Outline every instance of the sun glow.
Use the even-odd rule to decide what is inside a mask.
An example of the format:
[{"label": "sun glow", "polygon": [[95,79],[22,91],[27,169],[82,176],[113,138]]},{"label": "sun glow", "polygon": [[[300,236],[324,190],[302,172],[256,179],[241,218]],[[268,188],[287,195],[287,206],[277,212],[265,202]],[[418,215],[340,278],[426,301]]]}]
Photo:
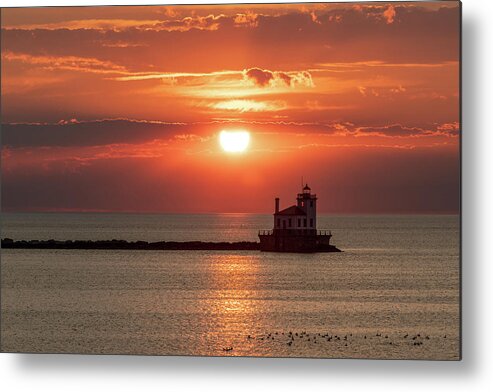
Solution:
[{"label": "sun glow", "polygon": [[221,146],[224,151],[234,153],[239,153],[244,152],[247,148],[249,144],[250,140],[250,136],[249,132],[245,131],[221,131],[219,135],[219,141]]}]

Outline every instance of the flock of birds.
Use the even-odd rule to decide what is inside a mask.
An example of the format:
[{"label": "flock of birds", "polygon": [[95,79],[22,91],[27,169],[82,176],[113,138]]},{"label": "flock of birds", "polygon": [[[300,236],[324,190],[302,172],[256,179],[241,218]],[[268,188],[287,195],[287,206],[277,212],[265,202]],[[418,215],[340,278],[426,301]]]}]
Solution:
[{"label": "flock of birds", "polygon": [[[290,331],[288,332],[275,332],[264,335],[257,336],[247,335],[246,339],[249,341],[278,341],[285,344],[290,347],[298,342],[309,342],[312,344],[318,344],[328,342],[333,342],[342,343],[345,348],[355,340],[352,333],[342,335],[326,333],[309,333],[305,331],[295,332]],[[357,337],[364,340],[378,339],[384,344],[397,346],[402,342],[396,342],[395,340],[398,336],[391,337],[387,334],[378,333],[374,334],[368,334]],[[431,339],[429,335],[414,334],[414,335],[406,333],[407,334],[399,336],[404,339],[404,343],[413,346],[422,346],[424,342]],[[233,347],[223,347],[223,351],[232,351]],[[447,340],[447,335],[443,335],[442,338]]]}]

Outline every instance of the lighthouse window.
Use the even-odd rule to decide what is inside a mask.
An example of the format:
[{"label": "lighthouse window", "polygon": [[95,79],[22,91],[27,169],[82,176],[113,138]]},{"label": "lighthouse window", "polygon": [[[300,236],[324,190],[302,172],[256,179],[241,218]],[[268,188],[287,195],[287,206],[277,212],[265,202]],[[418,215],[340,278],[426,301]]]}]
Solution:
[{"label": "lighthouse window", "polygon": [[277,226],[280,227],[281,226],[280,219],[279,217],[277,220]]},{"label": "lighthouse window", "polygon": [[310,227],[313,227],[313,218],[310,218]]},{"label": "lighthouse window", "polygon": [[301,220],[302,219],[298,218],[298,227],[301,227]]},{"label": "lighthouse window", "polygon": [[307,220],[308,219],[304,218],[304,227],[307,227]]},{"label": "lighthouse window", "polygon": [[291,227],[292,227],[292,220],[290,217],[289,220],[288,226]]},{"label": "lighthouse window", "polygon": [[310,207],[313,207],[313,201],[310,201]]}]

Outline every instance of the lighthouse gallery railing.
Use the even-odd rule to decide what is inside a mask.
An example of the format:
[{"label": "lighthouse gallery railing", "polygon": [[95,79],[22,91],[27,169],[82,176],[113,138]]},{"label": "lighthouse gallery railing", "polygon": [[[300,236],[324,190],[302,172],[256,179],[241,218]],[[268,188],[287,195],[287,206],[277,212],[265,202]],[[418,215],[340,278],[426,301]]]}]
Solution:
[{"label": "lighthouse gallery railing", "polygon": [[[282,235],[286,236],[293,235],[302,235],[311,236],[314,234],[312,230],[294,229],[280,229],[279,232],[283,234]],[[315,234],[318,236],[332,236],[331,231],[329,230],[316,230]],[[262,235],[267,236],[274,235],[274,230],[259,230],[258,235]]]}]

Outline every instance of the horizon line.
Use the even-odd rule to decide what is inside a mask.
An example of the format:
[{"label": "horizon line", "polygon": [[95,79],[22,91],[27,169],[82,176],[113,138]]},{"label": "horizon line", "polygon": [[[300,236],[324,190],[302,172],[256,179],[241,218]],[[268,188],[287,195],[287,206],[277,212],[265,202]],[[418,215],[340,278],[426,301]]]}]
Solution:
[{"label": "horizon line", "polygon": [[[16,210],[2,209],[0,213],[17,214],[43,214],[41,213],[51,214],[114,214],[169,215],[274,215],[274,212],[246,212],[238,211],[232,212],[204,211],[200,212],[166,211],[148,211],[126,210],[83,209],[56,209]],[[375,212],[363,211],[349,212],[345,211],[335,212],[325,212],[321,211],[316,213],[319,215],[461,215],[461,211],[385,211]]]}]

